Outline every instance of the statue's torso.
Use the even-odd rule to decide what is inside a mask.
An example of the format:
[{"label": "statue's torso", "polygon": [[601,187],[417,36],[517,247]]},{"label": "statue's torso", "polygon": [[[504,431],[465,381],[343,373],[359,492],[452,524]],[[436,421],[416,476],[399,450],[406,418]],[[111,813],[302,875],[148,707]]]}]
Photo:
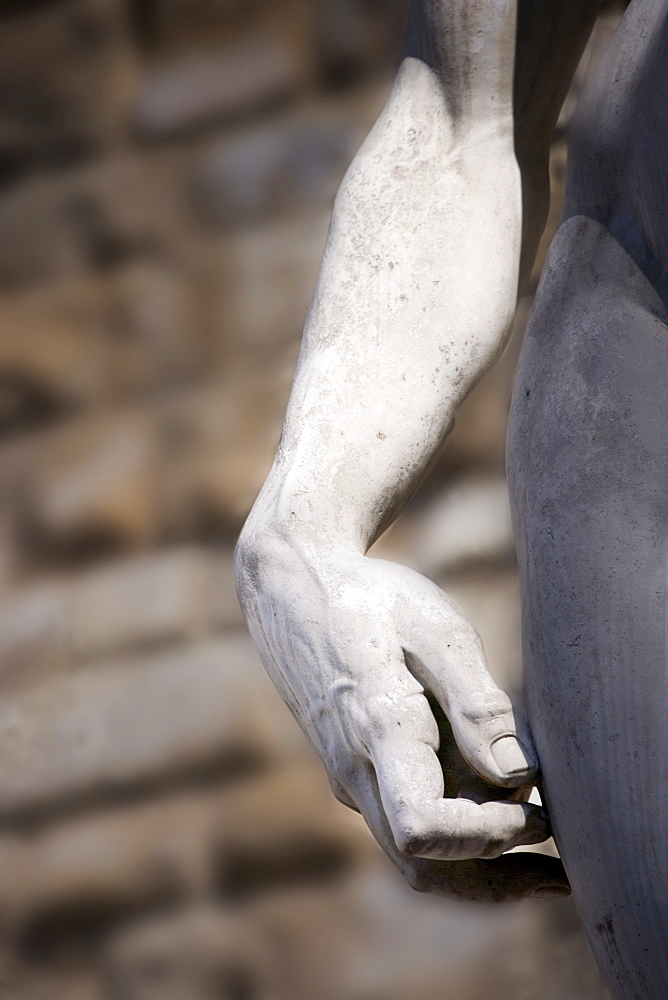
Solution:
[{"label": "statue's torso", "polygon": [[665,0],[634,0],[601,72],[585,96],[572,149],[564,215],[550,250],[523,347],[514,390],[508,442],[508,469],[523,597],[523,647],[528,705],[556,837],[594,951],[616,1000],[664,1000],[668,981],[668,853],[665,848],[668,825],[668,282],[668,5]]}]

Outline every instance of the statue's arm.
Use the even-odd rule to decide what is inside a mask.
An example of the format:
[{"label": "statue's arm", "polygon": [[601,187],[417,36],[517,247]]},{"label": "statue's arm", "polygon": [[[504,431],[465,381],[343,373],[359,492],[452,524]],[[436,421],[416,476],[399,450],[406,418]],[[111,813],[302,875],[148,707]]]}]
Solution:
[{"label": "statue's arm", "polygon": [[[517,1],[417,0],[411,7],[405,57],[388,103],[345,177],[337,197],[320,276],[309,315],[282,438],[273,468],[241,536],[237,559],[239,596],[246,618],[270,674],[326,764],[337,795],[360,809],[380,842],[412,881],[431,887],[448,880],[443,864],[416,862],[416,858],[456,860],[496,857],[513,846],[545,840],[549,829],[542,810],[522,802],[443,798],[444,780],[437,754],[438,730],[423,689],[441,702],[463,757],[488,783],[505,788],[529,783],[537,770],[530,737],[523,729],[519,740],[510,701],[489,676],[478,636],[437,586],[403,567],[366,558],[365,551],[413,493],[447,433],[457,404],[500,353],[515,311],[522,240],[522,180],[514,149],[513,92]],[[546,875],[538,859],[499,894],[519,896],[560,875]]]}]

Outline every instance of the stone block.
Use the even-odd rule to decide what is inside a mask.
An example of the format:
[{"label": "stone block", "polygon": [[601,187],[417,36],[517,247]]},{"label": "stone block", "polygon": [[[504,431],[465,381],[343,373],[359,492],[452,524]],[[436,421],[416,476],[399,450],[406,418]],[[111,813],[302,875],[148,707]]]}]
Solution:
[{"label": "stone block", "polygon": [[290,36],[298,49],[313,48],[313,20],[318,4],[308,0],[212,0],[162,0],[158,3],[151,0],[133,0],[131,7],[136,34],[145,52],[150,56],[190,52],[198,49],[205,50],[235,41],[248,33],[259,34],[266,33]]},{"label": "stone block", "polygon": [[115,270],[107,282],[108,293],[102,331],[109,358],[109,373],[110,390],[116,398],[141,397],[189,382],[195,377],[210,369],[210,352],[202,315],[197,273],[185,263],[178,267],[166,261],[153,260],[147,255],[130,261]]},{"label": "stone block", "polygon": [[514,546],[507,487],[502,477],[476,476],[459,480],[432,498],[420,511],[419,516],[414,517],[412,545],[416,564],[421,572],[429,576],[456,572],[458,568],[475,565],[497,566],[514,563]]},{"label": "stone block", "polygon": [[211,869],[212,844],[214,840],[215,806],[220,793],[182,793],[55,823],[28,835],[5,836],[0,843],[0,871],[3,877],[2,914],[19,928],[26,929],[55,914],[61,917],[85,910],[92,917],[122,912],[178,895],[186,895],[202,887],[204,874]]},{"label": "stone block", "polygon": [[52,210],[55,215],[60,214],[77,237],[82,266],[106,275],[113,275],[116,269],[143,259],[151,263],[164,263],[169,257],[169,248],[178,246],[184,235],[178,216],[175,194],[180,179],[179,166],[170,156],[154,158],[134,151],[123,150],[69,175],[63,191],[54,202]]},{"label": "stone block", "polygon": [[231,548],[210,552],[194,545],[109,562],[64,578],[58,578],[8,592],[0,602],[0,689],[3,695],[50,676],[60,676],[76,662],[87,662],[121,652],[134,651],[200,638],[204,633],[244,628],[235,592],[233,557]]},{"label": "stone block", "polygon": [[69,589],[64,581],[54,581],[41,583],[5,598],[0,605],[0,686],[4,696],[31,683],[63,672],[69,664],[71,655],[71,597]]},{"label": "stone block", "polygon": [[8,186],[0,196],[0,287],[3,292],[20,290],[44,282],[76,274],[81,264],[80,245],[62,207],[69,188],[69,178],[36,177],[17,186]]},{"label": "stone block", "polygon": [[0,89],[4,95],[0,117],[0,173],[11,176],[27,167],[41,167],[73,162],[107,147],[122,134],[125,111],[133,87],[135,66],[121,6],[112,0],[65,0],[61,3],[40,5],[4,21],[0,35]]},{"label": "stone block", "polygon": [[234,876],[234,887],[257,895],[284,886],[326,881],[353,867],[365,854],[371,842],[361,823],[333,800],[321,767],[314,762],[304,765],[279,768],[235,786],[218,783],[162,794],[49,823],[26,834],[4,834],[0,839],[0,874],[3,884],[0,911],[4,919],[20,927],[39,924],[47,915],[81,912],[111,914],[115,911],[131,909],[175,895],[184,898],[206,891],[212,897],[228,892]]},{"label": "stone block", "polygon": [[139,92],[133,115],[134,126],[139,136],[152,140],[163,139],[255,111],[291,94],[299,82],[300,69],[289,46],[268,35],[238,39],[234,44],[217,51],[203,51],[175,60],[161,69],[155,70],[145,81]]},{"label": "stone block", "polygon": [[48,422],[105,395],[110,345],[102,336],[101,322],[105,309],[106,291],[93,279],[81,279],[4,297],[0,301],[0,383],[2,390],[0,412],[0,435]]},{"label": "stone block", "polygon": [[76,671],[5,698],[0,707],[0,753],[4,763],[0,779],[0,818],[8,821],[95,796],[117,793],[180,775],[216,769],[222,773],[304,751],[304,743],[261,668],[249,638],[230,637],[139,659],[123,660]]},{"label": "stone block", "polygon": [[166,519],[165,530],[178,536],[201,535],[203,531],[216,536],[235,537],[253,502],[270,467],[279,437],[292,369],[291,364],[267,374],[239,373],[197,392],[185,394],[178,400],[171,401],[158,411],[166,457],[162,499]]},{"label": "stone block", "polygon": [[[258,18],[269,5],[267,0],[162,0],[158,3],[150,3],[134,0],[133,7],[135,23],[140,40],[151,51],[172,51],[175,47],[188,49],[211,40],[229,37],[231,31],[239,30],[239,22],[257,24]],[[285,3],[279,1],[278,6],[283,10]]]},{"label": "stone block", "polygon": [[243,620],[236,595],[236,587],[234,571],[234,554],[232,548],[224,548],[212,551],[210,566],[210,585],[207,597],[207,621],[212,629],[219,629],[245,628]]},{"label": "stone block", "polygon": [[35,552],[60,557],[78,556],[112,548],[123,548],[144,544],[153,537],[155,529],[155,470],[157,454],[153,426],[145,417],[136,412],[82,420],[63,428],[43,440],[26,473],[26,481],[20,486],[24,501],[22,519]]},{"label": "stone block", "polygon": [[202,630],[210,597],[212,577],[209,561],[202,550],[192,547],[140,556],[106,565],[81,575],[73,585],[72,602],[72,652],[79,660],[89,660],[117,651],[186,640],[195,636]]},{"label": "stone block", "polygon": [[329,205],[348,165],[363,138],[363,131],[350,113],[335,115],[326,103],[307,114],[291,115],[213,142],[206,150],[193,180],[193,201],[198,219],[209,226],[226,226],[240,224],[254,224],[273,213],[288,212],[310,205]]},{"label": "stone block", "polygon": [[252,924],[240,914],[230,914],[214,904],[199,903],[168,914],[143,920],[124,929],[114,937],[107,948],[105,964],[108,982],[113,995],[129,1000],[211,1000],[232,996],[274,998],[274,992],[267,994],[262,949]]},{"label": "stone block", "polygon": [[181,247],[188,234],[178,213],[178,186],[183,183],[181,157],[168,153],[153,157],[122,148],[117,152],[68,171],[28,175],[19,185],[7,187],[0,198],[0,285],[3,291],[16,291],[49,282],[78,280],[96,274],[112,279],[117,268],[142,260],[169,268],[168,260],[170,248]]},{"label": "stone block", "polygon": [[317,46],[321,71],[326,81],[336,85],[346,84],[370,73],[382,71],[391,73],[399,61],[407,8],[407,0],[376,0],[372,3],[361,0],[323,0],[318,4],[317,27]]},{"label": "stone block", "polygon": [[13,440],[0,453],[0,483],[12,502],[10,508],[15,519],[13,535],[32,566],[46,563],[68,565],[113,552],[143,548],[161,538],[184,540],[206,536],[231,540],[239,530],[271,465],[279,436],[294,363],[286,357],[270,374],[238,373],[195,389],[167,395],[149,406],[86,416],[33,439],[28,448]]},{"label": "stone block", "polygon": [[201,317],[202,307],[197,295],[197,275],[142,259],[118,267],[107,279],[87,277],[71,278],[0,299],[0,436],[29,427],[44,425],[64,415],[111,400],[134,398],[186,382],[210,367],[211,351]]},{"label": "stone block", "polygon": [[373,856],[374,842],[360,817],[341,805],[333,798],[323,768],[314,762],[312,767],[285,768],[254,781],[241,784],[229,791],[221,808],[216,844],[217,867],[216,880],[218,891],[230,902],[250,901],[270,892],[337,883],[361,862]]},{"label": "stone block", "polygon": [[209,267],[219,275],[218,301],[212,308],[224,318],[219,334],[223,355],[229,359],[258,356],[299,343],[320,266],[329,223],[330,211],[309,212],[282,219],[278,219],[228,235]]}]

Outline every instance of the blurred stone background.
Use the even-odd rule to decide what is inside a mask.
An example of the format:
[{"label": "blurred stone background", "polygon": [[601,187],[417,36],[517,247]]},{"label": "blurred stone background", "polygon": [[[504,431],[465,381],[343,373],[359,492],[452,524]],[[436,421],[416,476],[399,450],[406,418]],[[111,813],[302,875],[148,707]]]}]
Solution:
[{"label": "blurred stone background", "polygon": [[[336,186],[388,93],[400,46],[404,0],[4,0],[0,5],[0,987],[1,1000],[558,1000],[603,1000],[604,994],[570,902],[530,902],[491,910],[414,895],[380,854],[358,818],[332,800],[323,772],[263,674],[242,625],[233,590],[232,553],[235,537],[271,462]],[[495,674],[511,690],[520,689],[517,585],[503,476],[505,425],[518,342],[530,305],[530,295],[520,304],[516,334],[503,359],[467,402],[439,464],[421,494],[378,546],[383,553],[412,563],[447,588],[482,632]],[[554,200],[550,228],[558,216],[570,115],[589,63],[614,27],[620,10],[606,5],[560,120],[553,152]]]}]

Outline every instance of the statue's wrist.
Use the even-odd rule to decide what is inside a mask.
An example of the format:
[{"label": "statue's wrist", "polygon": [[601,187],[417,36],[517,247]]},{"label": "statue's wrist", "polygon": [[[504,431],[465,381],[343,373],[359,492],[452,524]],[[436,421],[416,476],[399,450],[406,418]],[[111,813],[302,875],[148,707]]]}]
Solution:
[{"label": "statue's wrist", "polygon": [[332,526],[319,523],[312,510],[304,511],[292,504],[288,515],[272,506],[258,504],[251,513],[238,542],[237,549],[237,565],[239,570],[245,568],[251,571],[245,575],[248,580],[254,579],[259,585],[261,576],[264,580],[293,577],[318,566],[323,566],[337,554],[359,552],[360,548],[346,532],[334,530]]},{"label": "statue's wrist", "polygon": [[303,487],[291,488],[288,483],[282,482],[277,486],[275,482],[267,485],[258,498],[241,535],[256,547],[280,548],[286,546],[292,550],[323,554],[335,548],[360,552],[365,550],[365,532],[362,518],[351,504],[347,504],[342,496],[325,497]]}]

